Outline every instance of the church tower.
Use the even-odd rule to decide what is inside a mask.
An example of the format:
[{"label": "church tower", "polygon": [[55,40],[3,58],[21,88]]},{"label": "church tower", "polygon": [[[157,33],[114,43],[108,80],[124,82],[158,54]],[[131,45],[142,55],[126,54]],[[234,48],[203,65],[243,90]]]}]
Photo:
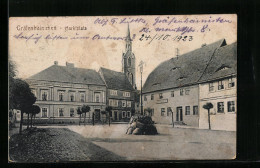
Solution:
[{"label": "church tower", "polygon": [[125,41],[126,42],[125,51],[122,56],[122,70],[125,74],[127,77],[129,81],[133,87],[134,89],[136,86],[135,68],[135,56],[133,52],[132,51],[132,40],[130,36],[130,34],[129,23],[128,26],[127,35]]}]

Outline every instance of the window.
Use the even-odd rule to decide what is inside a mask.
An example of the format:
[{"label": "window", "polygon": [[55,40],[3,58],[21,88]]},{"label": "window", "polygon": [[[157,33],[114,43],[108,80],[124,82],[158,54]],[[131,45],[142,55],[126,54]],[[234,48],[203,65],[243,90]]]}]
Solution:
[{"label": "window", "polygon": [[113,106],[113,100],[109,99],[109,106]]},{"label": "window", "polygon": [[183,94],[184,90],[182,89],[180,89],[180,95],[183,96]]},{"label": "window", "polygon": [[163,98],[163,94],[161,93],[159,93],[159,98],[162,99]]},{"label": "window", "polygon": [[95,102],[100,102],[100,93],[96,93],[94,94],[95,96]]},{"label": "window", "polygon": [[147,101],[147,97],[148,96],[144,95],[144,101]]},{"label": "window", "polygon": [[130,118],[131,116],[131,115],[130,111],[127,111],[127,118]]},{"label": "window", "polygon": [[213,91],[214,90],[214,86],[212,81],[210,84],[209,82],[209,91]]},{"label": "window", "polygon": [[122,100],[122,107],[126,107],[126,101],[124,100]]},{"label": "window", "polygon": [[131,101],[127,101],[127,107],[131,107]]},{"label": "window", "polygon": [[186,106],[185,109],[185,115],[190,115],[190,106]]},{"label": "window", "polygon": [[218,109],[218,113],[224,113],[224,102],[218,102],[217,105]]},{"label": "window", "polygon": [[161,116],[164,116],[165,114],[165,108],[161,108]]},{"label": "window", "polygon": [[185,89],[185,94],[188,95],[189,95],[190,90],[189,89]]},{"label": "window", "polygon": [[122,118],[126,118],[126,112],[124,111],[122,111]]},{"label": "window", "polygon": [[229,79],[228,87],[231,88],[229,87],[234,87],[235,86],[234,79],[233,78],[229,78]]},{"label": "window", "polygon": [[74,108],[70,108],[70,117],[74,117]]},{"label": "window", "polygon": [[170,106],[169,108],[168,106],[167,111],[167,116],[170,116],[172,111]]},{"label": "window", "polygon": [[128,57],[128,66],[131,66],[131,57]]},{"label": "window", "polygon": [[223,80],[219,81],[218,82],[218,90],[220,90],[224,89],[224,87]]},{"label": "window", "polygon": [[80,100],[81,102],[85,102],[85,94],[84,93],[80,93]]},{"label": "window", "polygon": [[117,95],[117,90],[110,90],[110,95]]},{"label": "window", "polygon": [[171,91],[171,97],[174,97],[174,91]]},{"label": "window", "polygon": [[193,115],[198,115],[198,106],[193,106]]},{"label": "window", "polygon": [[63,117],[64,116],[64,112],[63,108],[59,108],[59,117]]},{"label": "window", "polygon": [[46,91],[42,91],[42,92],[41,96],[43,101],[47,101],[48,92]]},{"label": "window", "polygon": [[118,100],[113,100],[113,106],[118,107]]},{"label": "window", "polygon": [[228,104],[228,112],[235,112],[235,102],[233,101],[228,101],[227,106]]},{"label": "window", "polygon": [[64,92],[59,92],[59,101],[64,101]]},{"label": "window", "polygon": [[151,94],[151,100],[154,100],[154,94]]},{"label": "window", "polygon": [[125,97],[130,97],[130,92],[124,92],[123,95]]},{"label": "window", "polygon": [[75,101],[75,93],[70,93],[70,100],[71,102]]},{"label": "window", "polygon": [[151,114],[151,116],[154,116],[154,109],[152,109]]},{"label": "window", "polygon": [[47,108],[42,108],[42,117],[47,117]]}]

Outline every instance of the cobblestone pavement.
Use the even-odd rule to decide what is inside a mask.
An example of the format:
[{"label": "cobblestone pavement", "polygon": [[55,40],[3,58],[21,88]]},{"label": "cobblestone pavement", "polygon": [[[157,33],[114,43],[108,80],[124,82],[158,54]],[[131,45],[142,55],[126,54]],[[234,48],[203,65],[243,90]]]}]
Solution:
[{"label": "cobblestone pavement", "polygon": [[124,160],[124,158],[119,156],[96,145],[91,142],[77,133],[73,132],[66,128],[38,128],[28,131],[29,130],[24,130],[22,135],[16,134],[12,136],[9,141],[9,162],[54,162],[79,161],[90,161],[96,160],[103,161],[120,160]]},{"label": "cobblestone pavement", "polygon": [[95,144],[107,150],[112,151],[116,154],[124,157],[128,160],[175,160],[192,159],[190,160],[208,159],[212,160],[219,159],[233,159],[236,155],[236,132],[224,131],[205,130],[188,128],[174,128],[170,125],[163,125],[155,124],[160,135],[125,135],[127,125],[113,125],[109,126],[105,125],[78,127],[80,126],[71,126],[68,128],[82,135]]},{"label": "cobblestone pavement", "polygon": [[215,131],[186,128],[172,128],[171,125],[156,125],[159,135],[126,135],[125,133],[128,126],[127,124],[113,124],[109,127],[108,125],[64,126],[38,126],[37,131],[36,130],[29,133],[24,131],[23,135],[16,134],[11,137],[10,142],[10,160],[24,162],[52,162],[75,161],[106,161],[129,160],[182,160],[189,159],[196,160],[201,159],[205,160],[208,159],[212,160],[223,159],[233,159],[236,155],[236,132],[226,131]]}]

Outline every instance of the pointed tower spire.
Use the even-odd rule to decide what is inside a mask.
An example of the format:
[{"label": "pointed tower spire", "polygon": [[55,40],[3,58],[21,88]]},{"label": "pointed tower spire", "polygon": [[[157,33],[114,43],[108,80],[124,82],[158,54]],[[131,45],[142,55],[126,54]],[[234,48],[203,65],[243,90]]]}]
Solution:
[{"label": "pointed tower spire", "polygon": [[126,43],[126,53],[128,51],[132,51],[132,42],[130,34],[129,22],[128,25],[126,40],[125,39]]},{"label": "pointed tower spire", "polygon": [[133,53],[132,52],[132,42],[130,32],[130,28],[128,23],[127,34],[127,35],[125,39],[126,44],[125,49],[125,53],[122,54],[122,63],[123,71],[125,74],[130,83],[132,84],[133,88],[135,88],[135,80],[136,82],[135,75],[135,57]]},{"label": "pointed tower spire", "polygon": [[130,32],[129,23],[128,24],[128,30],[127,35],[127,39],[131,40],[130,36]]}]

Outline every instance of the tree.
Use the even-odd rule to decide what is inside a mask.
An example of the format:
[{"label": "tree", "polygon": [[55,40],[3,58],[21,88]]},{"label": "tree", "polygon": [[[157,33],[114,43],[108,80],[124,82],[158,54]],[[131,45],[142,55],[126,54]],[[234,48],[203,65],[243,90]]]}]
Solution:
[{"label": "tree", "polygon": [[32,119],[36,114],[40,113],[40,107],[36,105],[32,105],[31,118],[31,129],[32,127]]},{"label": "tree", "polygon": [[213,104],[209,102],[207,103],[204,105],[203,104],[203,108],[208,110],[208,120],[209,126],[209,130],[211,130],[210,117],[210,109],[213,108]]},{"label": "tree", "polygon": [[14,86],[15,88],[14,82],[16,75],[16,67],[14,62],[10,60],[9,61],[9,109],[15,109],[14,100],[15,97],[14,92]]},{"label": "tree", "polygon": [[83,105],[81,108],[82,113],[84,113],[84,126],[85,124],[86,113],[90,111],[90,107],[87,105]]},{"label": "tree", "polygon": [[81,107],[78,107],[77,109],[77,113],[79,116],[80,117],[79,124],[80,126],[82,112],[81,109]]},{"label": "tree", "polygon": [[9,96],[10,101],[9,108],[13,109],[17,109],[21,111],[21,117],[19,133],[21,133],[22,132],[23,116],[24,113],[28,113],[31,111],[32,107],[36,100],[36,98],[33,93],[32,93],[28,83],[20,79],[14,79],[14,78],[10,81],[9,82],[9,87],[11,88],[11,92],[13,92]]},{"label": "tree", "polygon": [[143,111],[147,111],[149,116],[151,116],[152,110],[152,109],[148,107],[149,108],[147,108]]},{"label": "tree", "polygon": [[108,112],[109,120],[109,127],[110,125],[110,118],[112,114],[112,107],[111,106],[107,106],[105,110]]}]

